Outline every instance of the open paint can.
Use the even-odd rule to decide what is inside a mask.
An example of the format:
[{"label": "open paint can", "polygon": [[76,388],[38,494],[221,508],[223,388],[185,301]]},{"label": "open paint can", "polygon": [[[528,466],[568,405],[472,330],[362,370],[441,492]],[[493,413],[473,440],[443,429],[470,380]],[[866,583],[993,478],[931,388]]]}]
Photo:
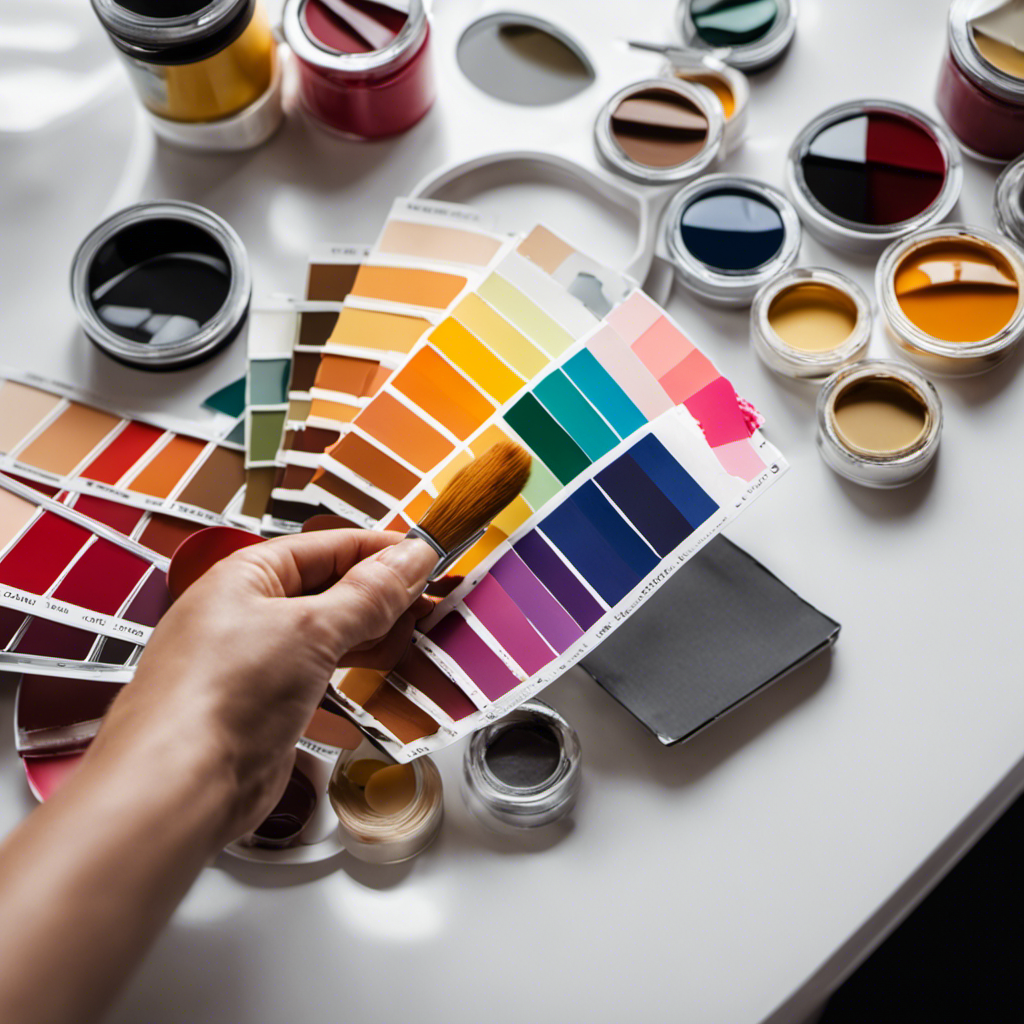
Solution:
[{"label": "open paint can", "polygon": [[1024,159],[1019,159],[1005,168],[996,183],[994,202],[994,214],[997,228],[1019,245],[1024,245]]},{"label": "open paint can", "polygon": [[1024,335],[1024,251],[1007,238],[986,229],[963,225],[940,225],[892,244],[883,254],[876,268],[876,289],[890,338],[900,353],[930,373],[945,376],[967,376],[981,373],[1001,363],[1015,350]]},{"label": "open paint can", "polygon": [[786,171],[786,186],[808,231],[824,244],[853,252],[876,253],[889,242],[944,219],[951,212],[960,195],[963,173],[958,147],[948,132],[934,121],[910,106],[883,100],[865,100],[836,105],[815,118],[797,136],[789,152]]},{"label": "open paint can", "polygon": [[695,50],[714,51],[732,66],[747,71],[754,71],[768,66],[782,57],[795,36],[797,17],[796,0],[681,0],[677,9],[678,26],[684,45]]},{"label": "open paint can", "polygon": [[282,122],[282,78],[276,43],[266,11],[259,0],[177,0],[173,3],[154,0],[92,0],[94,9],[123,60],[141,102],[158,134],[168,141],[189,148],[227,151],[251,148],[266,140]]},{"label": "open paint can", "polygon": [[195,204],[166,200],[140,203],[122,210],[97,226],[80,245],[71,264],[71,289],[76,311],[87,336],[108,355],[121,362],[146,370],[178,369],[206,359],[236,338],[247,318],[251,292],[251,279],[246,251],[237,233],[221,217]]},{"label": "open paint can", "polygon": [[422,118],[433,104],[435,93],[430,50],[430,25],[421,0],[411,0],[403,6],[354,0],[339,5],[329,0],[287,0],[282,17],[284,37],[297,59],[299,71],[299,96],[303,110],[320,126],[350,138],[365,139],[385,137],[405,131]]},{"label": "open paint can", "polygon": [[755,179],[736,175],[714,174],[703,177],[679,190],[669,205],[664,218],[665,244],[679,281],[687,289],[711,304],[732,307],[750,305],[761,286],[792,266],[798,256],[801,239],[800,222],[794,207],[779,190]]}]

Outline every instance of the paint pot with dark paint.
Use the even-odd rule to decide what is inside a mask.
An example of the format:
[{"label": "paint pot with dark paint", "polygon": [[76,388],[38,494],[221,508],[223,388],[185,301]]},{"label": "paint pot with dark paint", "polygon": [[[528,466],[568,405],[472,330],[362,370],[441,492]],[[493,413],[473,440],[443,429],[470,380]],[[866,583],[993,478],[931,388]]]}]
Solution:
[{"label": "paint pot with dark paint", "polygon": [[962,169],[958,147],[948,132],[924,114],[900,103],[870,100],[842,104],[825,111],[798,135],[788,155],[786,177],[788,190],[807,229],[824,244],[854,252],[877,252],[891,241],[946,218],[958,199],[962,183]]},{"label": "paint pot with dark paint", "polygon": [[801,237],[800,221],[793,206],[777,189],[751,178],[729,175],[709,175],[683,188],[673,199],[665,215],[666,245],[680,283],[709,303],[726,306],[748,306],[761,286],[789,268],[797,258]]},{"label": "paint pot with dark paint", "polygon": [[282,849],[296,841],[303,830],[312,818],[317,805],[317,793],[312,783],[298,768],[294,768],[283,795],[268,817],[255,829],[249,840],[251,845],[271,849]]},{"label": "paint pot with dark paint", "polygon": [[741,70],[754,71],[767,67],[782,57],[795,36],[797,15],[796,0],[681,0],[676,18],[685,46],[698,51],[716,50],[727,63]]},{"label": "paint pot with dark paint", "polygon": [[722,149],[725,121],[724,108],[715,95],[705,88],[683,80],[662,78],[640,81],[617,92],[602,108],[595,123],[595,142],[601,158],[612,170],[626,178],[646,184],[665,184],[685,181],[706,170],[717,161]]},{"label": "paint pot with dark paint", "polygon": [[198,205],[174,201],[143,202],[120,211],[96,227],[81,244],[73,259],[71,275],[72,297],[85,333],[99,348],[122,363],[150,370],[178,369],[206,359],[236,337],[247,319],[252,284],[246,252],[238,234],[221,218]]},{"label": "paint pot with dark paint", "polygon": [[552,824],[565,818],[575,806],[581,782],[581,748],[575,731],[557,711],[539,700],[529,700],[502,720],[475,733],[466,752],[463,765],[462,792],[468,808],[481,823],[496,832],[515,833]]},{"label": "paint pot with dark paint", "polygon": [[594,68],[580,45],[557,27],[543,20],[528,15],[503,13],[486,16],[470,24],[459,39],[456,52],[459,66],[468,79],[485,93],[503,101],[524,106],[545,106],[562,102],[585,90],[595,79]]}]

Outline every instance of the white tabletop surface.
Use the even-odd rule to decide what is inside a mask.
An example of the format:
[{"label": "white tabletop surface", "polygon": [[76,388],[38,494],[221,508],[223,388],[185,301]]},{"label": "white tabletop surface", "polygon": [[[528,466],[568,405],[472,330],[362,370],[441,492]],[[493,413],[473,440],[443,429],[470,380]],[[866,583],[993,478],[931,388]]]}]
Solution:
[{"label": "white tabletop surface", "polygon": [[[373,869],[343,855],[325,865],[289,869],[221,861],[203,873],[111,1016],[116,1022],[350,1022],[354,1024],[685,1021],[705,1024],[800,1020],[1020,786],[1024,726],[1018,631],[1023,592],[1020,357],[983,378],[938,384],[947,413],[937,469],[909,488],[889,493],[865,490],[833,476],[815,452],[812,396],[784,384],[756,361],[748,341],[747,313],[709,310],[676,289],[669,309],[741,390],[767,414],[767,433],[791,461],[792,471],[742,518],[729,534],[844,627],[838,647],[680,748],[664,749],[605,693],[575,670],[545,693],[582,735],[586,787],[570,828],[540,845],[492,839],[469,819],[457,791],[461,745],[436,757],[446,784],[446,821],[437,844],[410,865]],[[170,196],[205,204],[231,221],[249,247],[258,294],[299,291],[306,254],[315,241],[372,241],[391,203],[439,163],[489,148],[526,148],[554,139],[589,160],[590,119],[613,87],[656,70],[659,59],[625,51],[622,36],[668,40],[674,11],[669,0],[534,3],[587,41],[600,74],[595,87],[569,106],[523,112],[488,101],[454,71],[450,55],[459,29],[490,3],[437,0],[440,101],[424,122],[395,141],[366,146],[338,141],[293,118],[266,147],[246,155],[205,157],[155,146],[84,0],[0,0],[0,361],[80,384],[126,404],[198,415],[198,401],[243,371],[242,344],[197,369],[154,377],[115,366],[77,332],[68,292],[68,264],[79,239],[108,211],[138,198]],[[785,151],[801,126],[829,104],[869,96],[892,97],[934,112],[933,89],[944,46],[945,0],[802,0],[796,44],[781,64],[753,80],[751,136],[725,166],[781,185]],[[628,252],[628,223],[562,188],[495,186],[485,198],[523,228],[538,211],[582,247],[621,263]],[[7,829],[31,806],[8,728],[0,731],[0,827]],[[995,169],[968,160],[958,219],[989,225]],[[852,262],[805,238],[801,262],[843,268],[872,291],[872,264]],[[0,687],[3,713],[13,708],[13,684]],[[877,325],[871,352],[889,354]]]}]

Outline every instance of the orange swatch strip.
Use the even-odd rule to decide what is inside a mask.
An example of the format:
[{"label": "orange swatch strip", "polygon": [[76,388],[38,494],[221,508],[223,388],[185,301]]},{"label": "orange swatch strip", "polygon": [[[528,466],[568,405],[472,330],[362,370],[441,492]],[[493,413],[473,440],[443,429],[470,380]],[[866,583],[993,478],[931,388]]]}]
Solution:
[{"label": "orange swatch strip", "polygon": [[351,295],[397,302],[427,308],[446,309],[468,282],[463,276],[422,269],[364,265],[359,270]]},{"label": "orange swatch strip", "polygon": [[433,467],[453,451],[454,446],[439,433],[424,422],[420,416],[410,410],[385,391],[365,408],[358,418],[358,426],[379,441],[389,449],[423,472]]},{"label": "orange swatch strip", "polygon": [[419,481],[419,477],[388,456],[356,434],[349,434],[341,438],[331,453],[335,459],[372,484],[388,494],[400,498],[407,494]]},{"label": "orange swatch strip", "polygon": [[129,490],[165,499],[173,490],[206,446],[205,442],[177,435],[144,467],[127,486]]}]

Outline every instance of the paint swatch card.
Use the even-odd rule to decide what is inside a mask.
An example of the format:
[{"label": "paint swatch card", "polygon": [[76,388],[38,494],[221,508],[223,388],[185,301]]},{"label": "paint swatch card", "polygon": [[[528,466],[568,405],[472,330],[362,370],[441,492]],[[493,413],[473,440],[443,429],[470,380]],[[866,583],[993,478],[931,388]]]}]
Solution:
[{"label": "paint swatch card", "polygon": [[72,491],[99,496],[134,507],[184,518],[207,525],[219,523],[240,502],[244,476],[244,453],[194,425],[157,417],[142,417],[104,407],[75,390],[32,375],[3,369],[0,373],[0,469]]},{"label": "paint swatch card", "polygon": [[[412,654],[386,680],[369,672],[342,673],[334,683],[351,714],[397,757],[406,758],[436,749],[502,715],[564,673],[627,619],[709,540],[784,472],[785,460],[758,430],[760,418],[664,312],[639,290],[613,309],[606,320],[579,340],[569,344],[528,383],[495,408],[480,427],[457,445],[384,526],[402,530],[418,520],[453,473],[502,439],[513,438],[533,453],[530,481],[522,492],[451,571],[465,579],[422,626]],[[419,709],[419,717],[405,710],[401,732],[392,729],[396,693]],[[385,694],[389,724],[375,718]]]},{"label": "paint swatch card", "polygon": [[[5,477],[0,477],[0,607],[6,609],[0,639],[3,648],[25,653],[85,660],[95,651],[97,635],[120,641],[126,660],[134,647],[145,643],[170,602],[166,584],[167,560],[70,508]],[[65,651],[45,649],[45,635],[51,632],[43,620],[70,629],[78,641]]]}]

